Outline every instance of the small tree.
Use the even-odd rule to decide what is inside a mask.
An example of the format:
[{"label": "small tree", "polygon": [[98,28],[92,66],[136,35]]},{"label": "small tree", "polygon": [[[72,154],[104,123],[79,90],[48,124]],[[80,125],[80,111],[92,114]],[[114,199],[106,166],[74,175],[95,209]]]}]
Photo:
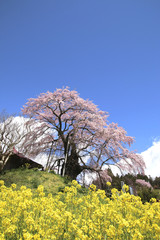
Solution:
[{"label": "small tree", "polygon": [[[42,134],[41,130],[38,133],[38,127],[39,129],[41,125],[37,124],[38,123],[33,120],[27,119],[21,116],[20,118],[20,116],[14,117],[16,116],[8,115],[4,110],[0,115],[0,171],[2,170],[10,157],[14,152],[18,151],[25,155],[30,156],[31,156],[32,149],[26,148],[26,145],[29,145],[30,141],[34,141],[34,145],[36,145],[38,140],[38,144],[40,144],[40,139],[41,141],[40,133]],[[38,152],[40,151],[42,147],[44,148],[43,144],[41,144],[42,145],[38,147],[39,151]],[[35,133],[35,127],[37,132]],[[34,152],[36,153],[35,149]]]},{"label": "small tree", "polygon": [[[127,145],[129,145],[133,142],[133,138],[126,135],[126,131],[114,123],[109,124],[107,121],[108,115],[107,113],[100,110],[91,101],[80,98],[76,91],[71,91],[67,88],[62,89],[58,89],[54,92],[49,92],[41,94],[36,98],[31,98],[23,108],[22,110],[24,114],[37,121],[42,127],[35,129],[34,137],[36,141],[27,142],[26,147],[32,149],[34,155],[34,151],[39,151],[39,147],[50,156],[50,160],[54,158],[51,166],[51,161],[47,163],[50,168],[55,167],[59,168],[61,171],[61,175],[67,175],[74,179],[84,170],[96,171],[97,172],[101,171],[106,164],[113,164],[123,171],[131,171],[140,173],[144,172],[145,165],[143,159],[135,153],[128,150]],[[38,133],[43,134],[41,141],[37,141],[36,135]]]},{"label": "small tree", "polygon": [[140,179],[136,179],[136,183],[142,186],[153,189],[152,185],[148,182],[144,181],[146,180]]},{"label": "small tree", "polygon": [[109,182],[111,183],[112,181],[112,179],[110,175],[109,176],[109,172],[108,169],[104,169],[106,170],[103,170],[99,172],[98,172],[96,180],[95,178],[92,183],[97,186],[98,189],[101,189],[106,190],[107,186],[106,183]]},{"label": "small tree", "polygon": [[7,113],[3,112],[0,115],[0,171],[1,171],[11,155],[12,153],[13,155],[13,150],[15,147],[22,146],[22,144],[24,137],[24,132],[22,131],[22,127],[20,123],[17,122],[14,116],[9,116]]}]

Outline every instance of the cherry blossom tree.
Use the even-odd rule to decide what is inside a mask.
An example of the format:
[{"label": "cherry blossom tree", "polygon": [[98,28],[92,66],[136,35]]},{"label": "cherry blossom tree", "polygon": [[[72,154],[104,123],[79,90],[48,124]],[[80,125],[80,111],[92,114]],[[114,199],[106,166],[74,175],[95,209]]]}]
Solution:
[{"label": "cherry blossom tree", "polygon": [[142,179],[136,179],[136,183],[145,187],[152,188],[153,188],[151,184],[148,182]]},{"label": "cherry blossom tree", "polygon": [[[51,168],[57,167],[61,175],[67,175],[74,179],[84,170],[100,172],[104,167],[106,165],[113,165],[113,164],[123,171],[131,171],[137,173],[143,173],[145,166],[143,159],[134,152],[129,151],[128,148],[133,142],[133,138],[126,135],[126,131],[121,127],[114,123],[108,124],[108,113],[99,110],[97,106],[90,101],[82,99],[76,91],[70,91],[68,87],[62,89],[58,89],[54,92],[41,93],[37,98],[30,98],[22,110],[23,114],[37,121],[41,125],[33,132],[34,140],[28,141],[26,144],[26,148],[32,149],[32,153],[37,153],[38,149],[45,151],[47,151],[49,157],[48,166],[51,170]],[[36,134],[41,135],[40,141],[37,140]],[[32,139],[33,135],[29,137]]]}]

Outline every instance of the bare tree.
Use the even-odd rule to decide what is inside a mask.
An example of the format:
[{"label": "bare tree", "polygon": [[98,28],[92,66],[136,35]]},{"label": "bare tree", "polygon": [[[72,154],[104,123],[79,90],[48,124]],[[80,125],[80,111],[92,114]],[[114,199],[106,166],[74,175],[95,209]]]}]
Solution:
[{"label": "bare tree", "polygon": [[25,123],[26,121],[27,120],[22,117],[16,117],[8,115],[4,110],[1,114],[0,112],[0,171],[3,169],[9,158],[13,153],[14,148],[15,148],[20,151],[24,150],[23,149],[24,142],[26,141],[27,125]]}]

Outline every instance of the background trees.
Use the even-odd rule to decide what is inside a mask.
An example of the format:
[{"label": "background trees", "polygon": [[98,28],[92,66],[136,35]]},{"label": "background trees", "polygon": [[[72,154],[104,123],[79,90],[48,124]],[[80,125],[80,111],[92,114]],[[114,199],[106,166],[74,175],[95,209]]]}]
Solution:
[{"label": "background trees", "polygon": [[[22,117],[20,122],[18,122],[18,119],[13,116],[9,116],[7,113],[3,112],[0,115],[0,171],[1,171],[6,163],[13,152],[13,148],[22,149],[24,144],[25,138],[26,130],[24,129],[26,125],[22,123],[24,122],[21,121],[23,121],[27,122]],[[23,124],[23,128],[22,126]]]},{"label": "background trees", "polygon": [[[23,108],[23,113],[32,119],[36,120],[39,126],[35,127],[34,133],[30,134],[30,141],[26,142],[25,147],[32,149],[32,153],[37,152],[39,148],[48,154],[49,158],[47,164],[50,169],[56,167],[61,173],[61,175],[67,175],[74,179],[84,170],[94,171],[99,172],[103,169],[105,165],[116,165],[121,171],[125,171],[143,173],[145,165],[141,157],[134,153],[128,150],[127,145],[129,145],[133,142],[133,138],[126,135],[126,131],[121,127],[114,123],[109,124],[107,121],[108,115],[107,113],[100,110],[91,101],[80,98],[76,91],[71,91],[67,88],[62,89],[58,89],[54,92],[41,93],[40,96],[36,98],[31,98]],[[41,134],[41,140],[39,137]]]},{"label": "background trees", "polygon": [[[125,184],[129,186],[129,191],[130,193],[135,195],[140,196],[143,203],[148,202],[149,202],[151,198],[154,198],[158,200],[156,201],[160,201],[160,186],[156,185],[157,179],[158,178],[152,179],[152,178],[142,174],[133,175],[128,173],[129,174],[121,175],[114,175],[110,169],[108,169],[108,176],[106,180],[106,175],[104,171],[101,172],[101,178],[98,177],[94,179],[92,183],[95,185],[97,189],[101,189],[105,190],[107,196],[111,197],[111,189],[114,188],[118,189],[120,192],[123,188],[123,184]],[[106,183],[108,180],[112,184],[109,188]]]}]

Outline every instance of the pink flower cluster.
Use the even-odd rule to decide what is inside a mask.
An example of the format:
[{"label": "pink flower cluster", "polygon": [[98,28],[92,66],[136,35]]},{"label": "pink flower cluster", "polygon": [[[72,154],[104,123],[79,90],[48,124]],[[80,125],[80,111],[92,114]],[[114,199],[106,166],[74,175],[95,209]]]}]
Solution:
[{"label": "pink flower cluster", "polygon": [[106,169],[102,171],[101,170],[100,175],[101,177],[105,183],[108,182],[112,182],[112,178],[108,175],[108,170]]},{"label": "pink flower cluster", "polygon": [[136,183],[149,188],[153,188],[152,187],[150,183],[145,181],[145,180],[140,179],[136,179]]}]

